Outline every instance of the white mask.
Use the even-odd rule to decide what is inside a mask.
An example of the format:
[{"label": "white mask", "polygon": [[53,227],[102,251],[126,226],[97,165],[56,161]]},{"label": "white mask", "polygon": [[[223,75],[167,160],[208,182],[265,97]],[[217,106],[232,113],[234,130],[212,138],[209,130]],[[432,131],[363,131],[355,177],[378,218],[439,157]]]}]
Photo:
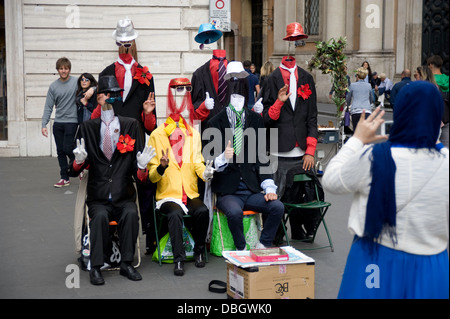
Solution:
[{"label": "white mask", "polygon": [[230,97],[230,102],[233,106],[237,112],[240,112],[244,106],[245,101],[245,97],[241,95],[237,94],[232,94]]}]

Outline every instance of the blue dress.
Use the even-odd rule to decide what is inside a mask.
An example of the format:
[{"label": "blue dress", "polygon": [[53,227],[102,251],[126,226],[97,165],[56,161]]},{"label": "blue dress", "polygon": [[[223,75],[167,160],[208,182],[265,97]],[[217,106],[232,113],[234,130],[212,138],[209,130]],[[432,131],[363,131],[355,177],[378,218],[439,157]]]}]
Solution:
[{"label": "blue dress", "polygon": [[393,249],[377,244],[370,244],[356,237],[349,253],[338,297],[340,299],[449,299],[449,257],[447,249],[436,255],[416,255]]}]

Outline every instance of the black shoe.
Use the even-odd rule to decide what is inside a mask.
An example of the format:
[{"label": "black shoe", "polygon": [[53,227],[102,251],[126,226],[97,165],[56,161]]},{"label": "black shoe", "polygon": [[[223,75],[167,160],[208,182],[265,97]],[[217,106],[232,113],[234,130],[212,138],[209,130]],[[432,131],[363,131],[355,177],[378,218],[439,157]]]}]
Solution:
[{"label": "black shoe", "polygon": [[100,269],[97,267],[92,267],[90,271],[90,280],[91,284],[96,285],[103,285],[105,282],[101,273]]},{"label": "black shoe", "polygon": [[120,275],[124,276],[133,281],[137,281],[142,280],[142,278],[140,274],[131,264],[127,263],[122,263],[120,267]]},{"label": "black shoe", "polygon": [[184,263],[182,262],[177,262],[175,263],[174,274],[177,276],[183,276],[185,272],[184,269]]},{"label": "black shoe", "polygon": [[195,265],[197,268],[201,268],[205,267],[205,261],[202,253],[198,253],[200,254],[194,254]]}]

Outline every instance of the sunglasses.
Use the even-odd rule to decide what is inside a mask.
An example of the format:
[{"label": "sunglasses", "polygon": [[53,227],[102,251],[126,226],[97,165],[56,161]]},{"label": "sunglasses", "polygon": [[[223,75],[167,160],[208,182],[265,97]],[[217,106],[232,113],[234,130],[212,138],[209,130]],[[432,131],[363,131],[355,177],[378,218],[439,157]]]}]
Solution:
[{"label": "sunglasses", "polygon": [[90,80],[86,78],[83,78],[79,81],[84,82],[89,82]]},{"label": "sunglasses", "polygon": [[107,104],[108,103],[111,104],[117,101],[122,101],[122,97],[111,97],[105,100]]},{"label": "sunglasses", "polygon": [[175,91],[179,93],[184,92],[185,89],[187,92],[191,92],[192,90],[192,86],[177,86],[175,89],[177,90]]},{"label": "sunglasses", "polygon": [[124,46],[125,48],[129,48],[133,45],[131,44],[133,43],[129,42],[124,43],[116,41],[116,45],[119,47]]}]

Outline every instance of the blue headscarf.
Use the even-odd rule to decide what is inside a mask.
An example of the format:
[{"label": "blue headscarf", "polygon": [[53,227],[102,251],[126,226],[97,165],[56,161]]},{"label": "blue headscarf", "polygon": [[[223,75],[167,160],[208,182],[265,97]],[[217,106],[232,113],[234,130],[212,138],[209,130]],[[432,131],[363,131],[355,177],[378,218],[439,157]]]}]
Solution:
[{"label": "blue headscarf", "polygon": [[396,245],[396,234],[395,230],[396,222],[395,178],[396,166],[391,154],[391,147],[405,147],[413,149],[426,148],[430,150],[435,150],[440,131],[440,125],[443,113],[443,100],[436,86],[428,82],[416,81],[402,88],[398,95],[393,117],[394,121],[390,131],[389,140],[384,143],[375,144],[372,151],[371,167],[372,181],[367,205],[364,237],[371,242],[380,238],[381,233],[386,231]]}]

